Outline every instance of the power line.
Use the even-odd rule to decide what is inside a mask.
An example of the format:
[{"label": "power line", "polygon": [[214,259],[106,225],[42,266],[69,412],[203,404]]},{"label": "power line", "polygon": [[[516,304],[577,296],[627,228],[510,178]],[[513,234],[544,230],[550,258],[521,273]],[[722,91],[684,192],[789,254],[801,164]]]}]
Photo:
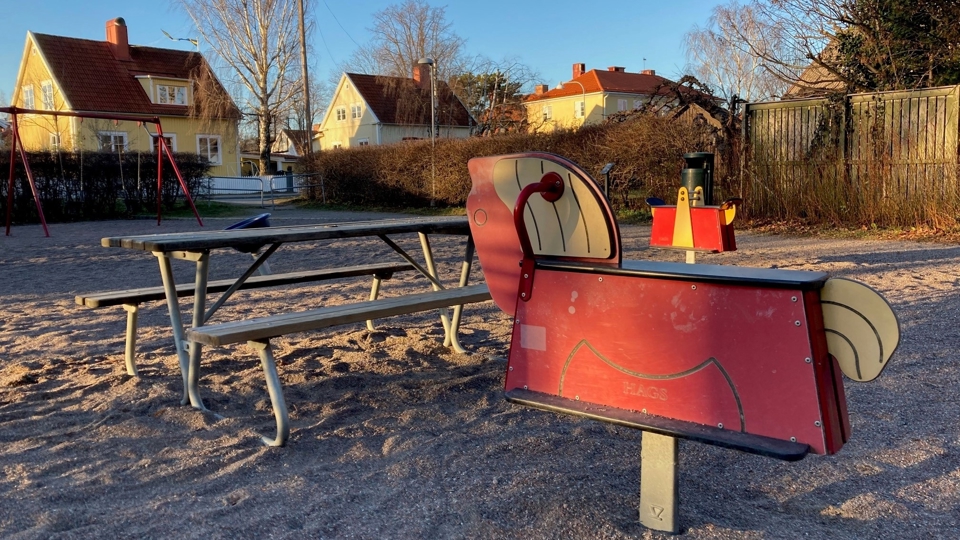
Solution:
[{"label": "power line", "polygon": [[323,2],[334,19],[343,31],[348,37],[358,48],[361,47],[352,37],[343,26],[332,10],[327,3],[326,0],[323,0]]}]

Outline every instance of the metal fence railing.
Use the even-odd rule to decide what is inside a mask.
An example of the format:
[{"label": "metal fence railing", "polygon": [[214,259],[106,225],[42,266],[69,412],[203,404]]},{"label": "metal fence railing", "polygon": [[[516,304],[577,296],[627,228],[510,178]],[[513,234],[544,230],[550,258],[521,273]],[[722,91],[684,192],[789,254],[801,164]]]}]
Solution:
[{"label": "metal fence railing", "polygon": [[325,201],[325,195],[322,176],[318,174],[281,174],[275,175],[232,177],[212,177],[206,180],[203,187],[203,194],[211,200],[226,202],[242,202],[259,201],[260,207],[265,207],[269,203],[271,207],[275,206],[277,199],[290,199],[299,197],[307,190],[320,189],[321,199]]}]

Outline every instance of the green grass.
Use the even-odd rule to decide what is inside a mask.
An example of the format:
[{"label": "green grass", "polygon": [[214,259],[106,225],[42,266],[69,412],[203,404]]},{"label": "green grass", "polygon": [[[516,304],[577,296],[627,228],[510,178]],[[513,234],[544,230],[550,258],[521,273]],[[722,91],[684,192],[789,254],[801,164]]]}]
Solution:
[{"label": "green grass", "polygon": [[[241,205],[229,204],[212,201],[203,201],[196,203],[198,211],[201,217],[240,217],[249,215],[253,207]],[[194,214],[192,208],[184,201],[179,201],[173,209],[164,209],[161,215],[165,218],[194,218]],[[156,217],[155,208],[149,212],[142,213],[137,217]]]},{"label": "green grass", "polygon": [[415,215],[432,216],[465,215],[466,211],[464,207],[421,207],[399,208],[375,206],[367,206],[336,204],[324,204],[313,201],[299,199],[289,203],[299,208],[304,209],[336,211],[402,213]]}]

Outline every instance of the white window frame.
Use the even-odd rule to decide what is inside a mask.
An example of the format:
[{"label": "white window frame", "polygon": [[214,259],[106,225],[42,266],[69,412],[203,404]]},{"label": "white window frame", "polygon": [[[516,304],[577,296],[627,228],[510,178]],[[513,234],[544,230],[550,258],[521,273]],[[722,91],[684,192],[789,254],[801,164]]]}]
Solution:
[{"label": "white window frame", "polygon": [[368,138],[362,138],[364,139],[359,139],[357,142],[357,146],[367,146],[370,144]]},{"label": "white window frame", "polygon": [[61,141],[61,137],[59,133],[49,133],[48,141],[51,148],[56,149],[60,148]]},{"label": "white window frame", "polygon": [[343,148],[342,147],[342,143],[339,141],[333,141],[331,144],[331,149],[335,149],[334,150]]},{"label": "white window frame", "polygon": [[[197,134],[196,139],[197,153],[202,156],[206,157],[210,161],[211,165],[222,165],[222,138],[220,135],[210,134]],[[217,144],[215,156],[210,151],[209,140],[215,140]],[[207,141],[203,147],[202,145],[202,141]]]},{"label": "white window frame", "polygon": [[52,81],[49,80],[41,82],[41,105],[44,110],[54,110],[55,106],[54,101],[54,97]]},{"label": "white window frame", "polygon": [[23,96],[22,98],[23,108],[28,109],[35,109],[35,101],[34,90],[32,85],[26,85],[22,87]]},{"label": "white window frame", "polygon": [[351,119],[360,119],[362,116],[362,106],[359,102],[351,105]]},{"label": "white window frame", "polygon": [[[156,85],[156,103],[167,105],[174,105],[187,106],[187,86],[164,84],[162,85]],[[171,91],[173,92],[174,97],[170,99]],[[161,89],[163,89],[163,93],[161,95]]]},{"label": "white window frame", "polygon": [[628,103],[627,99],[618,99],[618,112],[625,112],[629,109],[627,109]]},{"label": "white window frame", "polygon": [[337,122],[344,122],[347,118],[347,108],[342,106],[335,109],[336,117]]},{"label": "white window frame", "polygon": [[638,99],[634,99],[633,102],[634,106],[634,110],[639,110],[642,108],[643,104],[643,100]]},{"label": "white window frame", "polygon": [[[98,131],[97,134],[98,147],[100,151],[105,151],[116,152],[118,143],[117,138],[120,142],[121,151],[126,151],[128,147],[129,141],[127,132],[117,131]],[[110,148],[105,147],[103,139],[105,137],[110,137]]]},{"label": "white window frame", "polygon": [[[164,138],[168,140],[168,144],[170,148],[171,152],[177,152],[177,139],[176,134],[172,133],[164,133]],[[151,134],[151,151],[156,151],[157,147],[156,141],[157,135],[155,134]]]},{"label": "white window frame", "polygon": [[579,100],[574,103],[575,114],[575,118],[585,118],[585,100]]},{"label": "white window frame", "polygon": [[552,120],[552,106],[550,105],[543,105],[542,110],[542,117],[544,121],[548,121]]}]

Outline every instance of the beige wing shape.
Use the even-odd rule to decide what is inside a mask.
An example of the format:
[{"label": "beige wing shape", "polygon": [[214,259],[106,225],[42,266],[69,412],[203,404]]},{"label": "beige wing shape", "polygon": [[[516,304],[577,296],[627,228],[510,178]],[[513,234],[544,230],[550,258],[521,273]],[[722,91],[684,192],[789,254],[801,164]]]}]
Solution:
[{"label": "beige wing shape", "polygon": [[534,252],[539,255],[596,258],[607,258],[611,256],[611,241],[603,211],[589,188],[583,184],[584,180],[561,165],[539,158],[500,159],[494,167],[494,185],[499,198],[512,210],[522,188],[538,181],[548,172],[557,172],[565,181],[565,190],[561,198],[552,204],[536,194],[530,198],[525,213],[525,221]]},{"label": "beige wing shape", "polygon": [[899,343],[900,335],[899,322],[892,308],[878,292],[864,284],[844,278],[830,278],[821,291],[821,301],[829,353],[836,358],[843,373],[852,380],[863,382],[875,379],[885,367]]}]

